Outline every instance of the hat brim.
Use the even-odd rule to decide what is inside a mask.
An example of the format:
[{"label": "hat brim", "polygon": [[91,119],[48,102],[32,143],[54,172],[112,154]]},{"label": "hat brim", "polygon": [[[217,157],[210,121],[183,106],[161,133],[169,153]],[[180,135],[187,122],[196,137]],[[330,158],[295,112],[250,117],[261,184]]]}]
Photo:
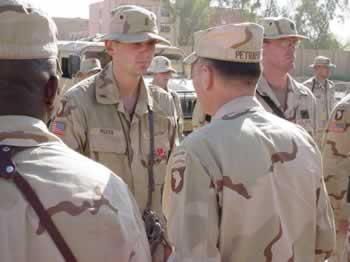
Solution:
[{"label": "hat brim", "polygon": [[197,52],[194,52],[192,53],[185,58],[184,58],[183,62],[186,64],[192,64],[200,57],[195,53]]},{"label": "hat brim", "polygon": [[173,68],[170,67],[162,70],[155,70],[151,69],[147,70],[147,72],[152,74],[159,73],[164,73],[169,72],[176,73],[177,71]]},{"label": "hat brim", "polygon": [[313,64],[309,65],[310,68],[314,68],[316,66],[323,66],[332,68],[336,68],[336,65],[334,64]]},{"label": "hat brim", "polygon": [[168,45],[172,44],[167,40],[161,36],[154,33],[146,32],[147,33],[143,33],[131,35],[127,34],[119,33],[113,33],[105,35],[99,40],[101,41],[110,40],[119,41],[125,43],[138,43],[145,42],[151,40],[155,40],[159,43],[164,43]]},{"label": "hat brim", "polygon": [[268,36],[264,36],[264,39],[272,40],[286,38],[293,38],[304,39],[308,39],[308,37],[306,36],[301,35],[297,34],[284,34],[284,35]]},{"label": "hat brim", "polygon": [[96,70],[100,71],[98,72],[102,71],[102,68],[98,67],[95,67],[91,69],[90,70],[85,72],[81,71],[80,71],[77,73],[86,74],[94,71],[98,71]]}]

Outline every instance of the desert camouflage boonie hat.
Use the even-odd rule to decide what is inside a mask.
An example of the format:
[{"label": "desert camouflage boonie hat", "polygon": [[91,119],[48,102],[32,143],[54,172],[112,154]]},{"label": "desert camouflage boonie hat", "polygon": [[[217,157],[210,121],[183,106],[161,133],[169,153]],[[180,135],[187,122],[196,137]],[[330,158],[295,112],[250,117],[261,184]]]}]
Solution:
[{"label": "desert camouflage boonie hat", "polygon": [[190,64],[194,63],[199,57],[214,59],[219,60],[246,63],[259,63],[261,59],[261,54],[263,39],[263,29],[260,25],[252,23],[241,23],[239,24],[231,24],[219,26],[196,32],[194,35],[194,52],[185,58],[184,62]]},{"label": "desert camouflage boonie hat", "polygon": [[148,70],[146,70],[150,73],[160,73],[171,72],[176,73],[176,71],[172,66],[171,62],[167,57],[163,56],[158,56],[154,57],[150,66]]},{"label": "desert camouflage boonie hat", "polygon": [[262,19],[260,23],[264,28],[264,39],[272,39],[270,40],[284,38],[293,37],[301,39],[305,39],[308,37],[298,34],[297,32],[295,23],[291,20],[287,18],[283,17],[269,17]]},{"label": "desert camouflage boonie hat", "polygon": [[316,58],[315,56],[314,63],[309,66],[310,67],[314,68],[316,66],[322,66],[335,68],[336,66],[336,65],[331,63],[331,61],[328,57],[322,56],[317,56]]},{"label": "desert camouflage boonie hat", "polygon": [[159,34],[157,23],[156,15],[152,12],[144,8],[138,6],[132,5],[122,5],[117,8],[112,10],[112,14],[111,21],[109,27],[109,32],[100,40],[114,40],[127,43],[137,43],[144,42],[150,40],[154,40],[165,43],[170,45],[170,42],[161,36]]},{"label": "desert camouflage boonie hat", "polygon": [[35,59],[56,58],[58,53],[57,44],[57,29],[54,21],[41,10],[24,1],[16,0],[0,0],[0,59],[12,59],[16,60],[29,59]]},{"label": "desert camouflage boonie hat", "polygon": [[100,61],[96,58],[89,58],[81,61],[80,69],[79,73],[81,74],[85,74],[89,73],[93,71],[97,71],[97,70],[101,71],[102,69]]}]

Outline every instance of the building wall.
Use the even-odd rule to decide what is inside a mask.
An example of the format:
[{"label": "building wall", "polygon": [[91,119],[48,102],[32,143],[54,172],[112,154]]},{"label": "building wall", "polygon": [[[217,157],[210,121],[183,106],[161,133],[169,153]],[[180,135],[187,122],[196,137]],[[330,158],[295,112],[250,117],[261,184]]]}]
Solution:
[{"label": "building wall", "polygon": [[168,39],[173,43],[175,43],[174,26],[170,22],[170,15],[166,9],[162,8],[161,0],[104,0],[104,1],[96,3],[90,5],[89,12],[89,35],[92,36],[98,33],[104,34],[108,32],[108,27],[110,22],[111,16],[110,14],[111,10],[121,5],[128,4],[133,4],[142,6],[156,14],[158,19],[158,24],[161,35]]},{"label": "building wall", "polygon": [[56,17],[52,19],[55,21],[58,31],[58,39],[61,40],[76,40],[85,37],[87,37],[89,33],[88,30],[88,23],[89,25],[88,19],[76,18],[60,18]]}]

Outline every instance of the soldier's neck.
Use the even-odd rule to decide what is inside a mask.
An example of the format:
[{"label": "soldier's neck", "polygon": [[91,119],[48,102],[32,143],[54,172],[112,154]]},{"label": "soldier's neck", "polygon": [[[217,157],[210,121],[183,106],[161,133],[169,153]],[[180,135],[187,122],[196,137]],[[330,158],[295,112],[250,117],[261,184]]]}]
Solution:
[{"label": "soldier's neck", "polygon": [[324,78],[322,77],[317,76],[315,77],[317,81],[323,84],[324,84],[327,79],[328,78]]},{"label": "soldier's neck", "polygon": [[277,89],[287,89],[288,87],[288,74],[281,72],[272,72],[264,71],[263,74],[265,78],[272,88]]},{"label": "soldier's neck", "polygon": [[140,84],[141,78],[141,76],[136,76],[120,72],[119,73],[116,69],[113,73],[114,73],[114,77],[121,97],[128,97],[137,96]]}]

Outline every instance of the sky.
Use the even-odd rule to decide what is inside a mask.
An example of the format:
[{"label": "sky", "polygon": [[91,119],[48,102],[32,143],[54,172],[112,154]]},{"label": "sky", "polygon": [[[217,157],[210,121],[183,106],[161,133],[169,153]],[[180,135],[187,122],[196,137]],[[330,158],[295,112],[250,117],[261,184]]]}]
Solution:
[{"label": "sky", "polygon": [[[31,2],[39,6],[47,12],[50,16],[59,17],[75,17],[88,18],[89,14],[89,4],[97,2],[101,2],[103,0],[41,0],[31,0]],[[344,23],[332,22],[331,25],[331,30],[342,43],[350,41],[350,16],[348,16]],[[278,0],[284,2],[289,0]],[[192,1],[188,0],[186,1]]]}]

